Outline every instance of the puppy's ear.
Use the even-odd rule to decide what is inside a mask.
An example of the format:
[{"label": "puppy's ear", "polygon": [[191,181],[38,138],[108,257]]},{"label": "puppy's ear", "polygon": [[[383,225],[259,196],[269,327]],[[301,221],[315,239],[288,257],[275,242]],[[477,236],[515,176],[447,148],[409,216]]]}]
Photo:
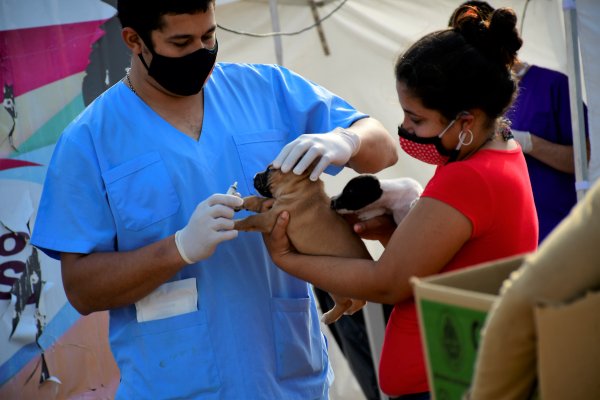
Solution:
[{"label": "puppy's ear", "polygon": [[379,199],[383,193],[379,180],[375,175],[368,174],[364,174],[355,177],[350,180],[343,189],[341,195],[333,197],[331,205],[333,209],[339,210],[344,209],[354,211],[363,208]]},{"label": "puppy's ear", "polygon": [[361,194],[368,194],[368,196],[375,199],[380,197],[383,192],[380,183],[379,179],[375,175],[369,174],[362,174],[351,179],[346,185],[343,190],[343,192],[351,193],[355,195],[360,193]]}]

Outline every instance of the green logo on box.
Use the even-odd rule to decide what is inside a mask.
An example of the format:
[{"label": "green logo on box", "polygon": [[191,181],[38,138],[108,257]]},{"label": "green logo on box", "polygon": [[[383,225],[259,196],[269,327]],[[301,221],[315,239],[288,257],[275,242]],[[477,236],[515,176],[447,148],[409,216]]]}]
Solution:
[{"label": "green logo on box", "polygon": [[449,310],[447,310],[442,316],[440,334],[438,338],[441,342],[442,352],[445,357],[446,365],[451,365],[453,370],[456,370],[460,368],[463,360],[462,344],[460,339],[460,335],[458,331],[460,327],[457,323],[456,316]]},{"label": "green logo on box", "polygon": [[460,400],[471,382],[479,339],[479,334],[488,313],[480,311],[435,302],[427,300],[421,300],[421,309],[424,326],[425,342],[428,352],[428,367],[433,377],[433,390],[438,400]]}]

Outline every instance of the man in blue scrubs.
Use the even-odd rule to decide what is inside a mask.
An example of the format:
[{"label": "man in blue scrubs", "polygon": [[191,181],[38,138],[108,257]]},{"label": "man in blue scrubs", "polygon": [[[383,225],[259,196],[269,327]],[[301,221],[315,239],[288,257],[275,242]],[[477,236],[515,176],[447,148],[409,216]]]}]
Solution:
[{"label": "man in blue scrubs", "polygon": [[224,193],[234,181],[242,195],[254,194],[252,177],[272,162],[283,170],[303,171],[315,159],[320,160],[312,173],[313,180],[328,166],[331,173],[347,165],[360,172],[376,172],[397,162],[394,141],[379,122],[359,112],[340,97],[280,66],[215,63],[218,50],[214,0],[174,1],[119,0],[118,8],[124,42],[132,52],[131,67],[125,78],[102,94],[67,127],[57,144],[48,172],[31,242],[49,255],[61,259],[63,282],[70,303],[82,314],[110,310],[110,344],[121,373],[117,399],[326,399],[332,375],[311,286],[280,271],[271,262],[260,234],[233,231],[234,209],[242,203],[238,197]]}]

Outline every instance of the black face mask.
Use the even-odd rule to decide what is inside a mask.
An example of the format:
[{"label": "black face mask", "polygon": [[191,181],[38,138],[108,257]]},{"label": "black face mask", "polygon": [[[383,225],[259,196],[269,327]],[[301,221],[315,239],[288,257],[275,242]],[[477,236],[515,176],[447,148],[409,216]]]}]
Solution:
[{"label": "black face mask", "polygon": [[190,54],[180,57],[169,57],[158,54],[152,48],[148,47],[153,56],[150,66],[147,65],[141,53],[138,56],[148,71],[148,74],[152,77],[165,89],[177,95],[186,96],[194,95],[200,92],[209,76],[215,64],[218,50],[218,41],[212,49],[208,49],[202,48]]}]

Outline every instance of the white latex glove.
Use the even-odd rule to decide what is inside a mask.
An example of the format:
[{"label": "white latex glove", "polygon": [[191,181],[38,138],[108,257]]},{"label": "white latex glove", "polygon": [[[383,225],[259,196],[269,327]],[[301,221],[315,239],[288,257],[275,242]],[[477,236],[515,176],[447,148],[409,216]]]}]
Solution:
[{"label": "white latex glove", "polygon": [[303,173],[311,164],[315,159],[320,158],[310,176],[311,181],[316,181],[329,164],[333,164],[339,166],[345,165],[359,150],[361,142],[359,135],[346,129],[337,128],[329,133],[319,134],[303,134],[293,141],[287,144],[281,151],[272,164],[274,168],[281,169],[282,172],[286,173],[293,169],[293,173],[299,175]]},{"label": "white latex glove", "polygon": [[514,138],[521,146],[523,153],[529,153],[532,149],[532,144],[531,135],[529,132],[517,130],[511,130],[512,134],[513,134]]},{"label": "white latex glove", "polygon": [[224,241],[233,239],[238,236],[238,231],[233,229],[234,225],[233,217],[234,215],[234,208],[238,208],[242,206],[243,200],[238,196],[226,194],[213,194],[198,205],[184,228],[176,232],[175,237],[175,243],[182,258],[189,264],[195,263],[212,255],[218,244]]}]

